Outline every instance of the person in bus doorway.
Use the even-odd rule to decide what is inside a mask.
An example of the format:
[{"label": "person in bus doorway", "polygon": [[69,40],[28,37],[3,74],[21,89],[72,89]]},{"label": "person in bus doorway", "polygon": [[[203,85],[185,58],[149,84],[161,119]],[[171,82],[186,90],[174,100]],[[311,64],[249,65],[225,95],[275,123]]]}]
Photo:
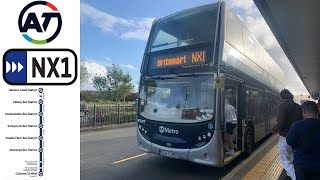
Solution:
[{"label": "person in bus doorway", "polygon": [[297,180],[320,180],[320,146],[319,142],[320,138],[320,121],[317,117],[319,111],[316,103],[312,101],[308,101],[302,104],[302,108],[303,120],[301,121],[295,122],[288,132],[286,139],[287,143],[293,148],[294,152],[294,158],[293,162],[296,176]]},{"label": "person in bus doorway", "polygon": [[294,102],[293,100],[293,96],[289,90],[285,89],[280,92],[280,96],[282,100],[282,101],[278,108],[277,121],[278,121],[276,125],[272,128],[272,132],[273,134],[278,133],[280,135],[278,143],[279,157],[281,163],[283,167],[286,171],[287,175],[286,179],[290,179],[290,178],[294,180],[296,179],[295,172],[293,164],[293,153],[292,149],[287,143],[285,138],[286,138],[287,133],[294,122],[302,119],[302,111],[301,106]]},{"label": "person in bus doorway", "polygon": [[231,105],[230,104],[228,99],[225,99],[225,113],[226,125],[226,129],[225,138],[227,151],[226,154],[229,155],[233,155],[235,154],[233,142],[232,138],[233,134],[233,130],[234,130],[237,124],[237,117],[235,108]]}]

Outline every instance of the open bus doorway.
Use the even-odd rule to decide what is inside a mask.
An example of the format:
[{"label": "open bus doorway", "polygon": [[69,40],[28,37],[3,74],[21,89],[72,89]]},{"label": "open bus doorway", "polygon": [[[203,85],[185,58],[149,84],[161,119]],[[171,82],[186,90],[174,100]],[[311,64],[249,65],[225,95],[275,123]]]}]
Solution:
[{"label": "open bus doorway", "polygon": [[[240,115],[241,113],[239,97],[241,90],[241,83],[237,81],[229,80],[231,79],[226,79],[226,84],[223,93],[224,100],[223,105],[224,116],[222,125],[224,126],[222,128],[224,132],[223,134],[224,140],[225,163],[229,159],[233,159],[233,158],[236,154],[241,153],[241,143],[242,131],[239,129],[243,126],[241,126]],[[230,141],[228,144],[228,136],[231,137],[231,142],[232,144],[230,148]],[[229,114],[234,112],[234,115]]]},{"label": "open bus doorway", "polygon": [[238,112],[237,107],[237,90],[236,86],[227,86],[225,89],[225,96],[224,100],[225,112],[225,123],[224,146],[226,156],[229,156],[234,155],[237,150],[237,125],[238,125],[237,121],[238,117],[237,116]]}]

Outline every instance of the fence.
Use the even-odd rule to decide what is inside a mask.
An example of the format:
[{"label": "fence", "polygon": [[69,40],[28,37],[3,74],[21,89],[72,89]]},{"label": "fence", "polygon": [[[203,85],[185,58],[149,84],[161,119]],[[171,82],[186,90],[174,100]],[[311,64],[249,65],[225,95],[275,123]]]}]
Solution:
[{"label": "fence", "polygon": [[131,122],[135,122],[136,120],[137,111],[135,107],[134,106],[126,105],[87,105],[85,108],[80,111],[80,125],[81,127],[88,126],[97,126],[115,124],[119,124]]}]

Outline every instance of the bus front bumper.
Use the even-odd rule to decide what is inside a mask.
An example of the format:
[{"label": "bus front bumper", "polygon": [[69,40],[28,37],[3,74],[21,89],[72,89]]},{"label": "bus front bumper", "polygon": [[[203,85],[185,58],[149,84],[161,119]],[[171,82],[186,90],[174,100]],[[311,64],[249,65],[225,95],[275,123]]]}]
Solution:
[{"label": "bus front bumper", "polygon": [[[219,137],[214,138],[214,135],[213,137],[207,144],[203,146],[198,148],[188,149],[183,149],[171,148],[162,146],[152,143],[146,139],[141,135],[139,131],[137,131],[138,145],[139,149],[142,151],[168,157],[185,160],[204,165],[218,167],[223,167],[224,165],[223,154],[223,148],[220,147],[224,146],[220,144],[219,140],[215,140],[216,138],[218,139]],[[216,134],[222,134],[220,133],[213,133]]]}]

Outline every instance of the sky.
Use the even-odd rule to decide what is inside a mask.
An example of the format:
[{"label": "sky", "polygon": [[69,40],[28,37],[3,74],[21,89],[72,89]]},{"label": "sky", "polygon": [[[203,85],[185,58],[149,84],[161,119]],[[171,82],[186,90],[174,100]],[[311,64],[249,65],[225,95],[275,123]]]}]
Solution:
[{"label": "sky", "polygon": [[[121,0],[110,0],[106,1],[90,0],[81,0],[81,61],[86,67],[90,76],[87,83],[83,86],[82,90],[94,90],[92,80],[95,75],[102,75],[107,72],[106,67],[116,63],[122,68],[125,73],[129,73],[133,79],[133,83],[137,90],[140,73],[140,67],[148,36],[152,23],[155,18],[160,18],[182,10],[198,6],[217,2],[217,0]],[[268,52],[285,73],[285,83],[286,87],[295,94],[308,94],[306,89],[287,58],[259,11],[252,0],[225,0],[228,4],[253,34],[260,43]]]}]

